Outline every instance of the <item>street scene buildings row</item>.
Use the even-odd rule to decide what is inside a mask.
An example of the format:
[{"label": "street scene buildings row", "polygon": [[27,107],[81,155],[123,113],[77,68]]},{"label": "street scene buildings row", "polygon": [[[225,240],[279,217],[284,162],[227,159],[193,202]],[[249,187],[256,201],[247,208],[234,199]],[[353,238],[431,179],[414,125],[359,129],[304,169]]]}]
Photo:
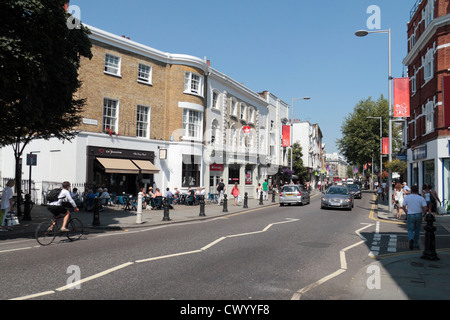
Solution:
[{"label": "street scene buildings row", "polygon": [[[289,168],[288,148],[281,146],[282,126],[290,124],[289,105],[268,91],[256,93],[211,66],[208,60],[187,55],[166,53],[136,42],[124,36],[115,35],[88,25],[91,33],[93,59],[83,59],[79,72],[82,85],[77,95],[86,100],[82,123],[77,129],[79,133],[73,141],[65,142],[54,139],[48,141],[36,140],[27,146],[24,154],[34,154],[37,158],[37,165],[29,173],[23,160],[23,178],[35,181],[32,197],[38,204],[42,199],[42,194],[57,184],[67,180],[74,184],[108,188],[109,192],[136,194],[141,187],[178,188],[185,192],[188,188],[204,187],[207,193],[215,193],[217,183],[222,179],[229,188],[237,182],[242,192],[248,192],[249,197],[255,197],[258,184],[267,181],[275,184],[287,179],[282,173],[283,168]],[[302,142],[305,166],[309,170],[311,185],[316,184],[324,167],[324,153],[320,128],[308,122],[294,123],[293,142]],[[0,150],[0,177],[14,177],[15,164],[11,148],[5,147]],[[296,126],[301,126],[302,130],[297,133]]]}]

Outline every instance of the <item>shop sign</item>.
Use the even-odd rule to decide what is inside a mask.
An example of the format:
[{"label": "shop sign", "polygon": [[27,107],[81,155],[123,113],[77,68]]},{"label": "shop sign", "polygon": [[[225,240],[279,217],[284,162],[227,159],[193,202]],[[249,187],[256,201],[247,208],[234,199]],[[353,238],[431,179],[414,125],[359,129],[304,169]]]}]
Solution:
[{"label": "shop sign", "polygon": [[419,147],[415,149],[412,151],[413,159],[413,160],[417,160],[427,158],[427,146],[422,146],[424,147]]},{"label": "shop sign", "polygon": [[210,167],[210,171],[223,171],[224,169],[224,165],[222,164],[211,164]]}]

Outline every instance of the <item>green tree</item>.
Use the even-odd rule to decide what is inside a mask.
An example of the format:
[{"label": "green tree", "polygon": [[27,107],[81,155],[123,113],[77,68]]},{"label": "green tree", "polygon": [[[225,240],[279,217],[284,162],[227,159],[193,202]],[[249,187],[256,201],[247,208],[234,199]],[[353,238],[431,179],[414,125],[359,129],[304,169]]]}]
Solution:
[{"label": "green tree", "polygon": [[[298,142],[297,142],[293,144],[293,152],[292,150],[293,156],[293,170],[295,175],[297,175],[302,183],[308,179],[307,171],[305,167],[304,166],[302,156],[303,158],[302,148]],[[290,153],[289,155],[289,162],[290,160]]]},{"label": "green tree", "polygon": [[[368,117],[382,117],[382,129],[383,137],[389,137],[389,103],[382,95],[377,101],[373,101],[370,97],[365,100],[361,100],[355,107],[353,112],[346,117],[341,128],[342,132],[342,138],[337,140],[337,145],[341,153],[351,165],[357,165],[360,167],[365,164],[373,161],[377,164],[377,159],[380,159],[380,123],[378,119],[368,119]],[[393,129],[393,149],[396,150],[400,145],[400,134]]]},{"label": "green tree", "polygon": [[55,137],[61,140],[72,140],[77,133],[73,130],[81,122],[81,114],[85,101],[76,98],[75,94],[81,84],[78,78],[78,72],[81,57],[92,58],[91,43],[88,36],[89,30],[85,27],[75,29],[67,27],[71,17],[63,8],[67,0],[2,0],[0,6],[0,146],[12,145],[16,161],[16,179],[17,193],[21,193],[21,170],[19,164],[25,146],[35,139],[48,139]]}]

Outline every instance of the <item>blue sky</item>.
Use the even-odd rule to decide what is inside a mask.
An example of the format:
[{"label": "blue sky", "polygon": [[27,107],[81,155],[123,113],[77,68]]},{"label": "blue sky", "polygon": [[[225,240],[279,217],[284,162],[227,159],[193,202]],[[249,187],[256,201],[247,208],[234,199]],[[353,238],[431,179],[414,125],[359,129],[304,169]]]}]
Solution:
[{"label": "blue sky", "polygon": [[309,96],[311,101],[294,101],[294,118],[318,123],[322,131],[327,153],[337,152],[336,139],[341,138],[341,127],[345,117],[352,112],[355,106],[360,100],[372,97],[375,101],[382,94],[388,99],[388,34],[372,34],[360,39],[353,34],[360,29],[367,29],[367,21],[371,15],[367,13],[368,6],[375,5],[380,8],[381,29],[392,29],[392,75],[396,78],[407,75],[402,62],[407,53],[407,27],[410,11],[417,0],[325,0],[321,1],[291,0],[229,0],[225,1],[211,0],[72,0],[70,4],[80,6],[82,22],[118,35],[125,35],[138,42],[165,52],[191,55],[210,60],[212,67],[240,82],[255,92],[268,90],[290,105],[293,98]]}]

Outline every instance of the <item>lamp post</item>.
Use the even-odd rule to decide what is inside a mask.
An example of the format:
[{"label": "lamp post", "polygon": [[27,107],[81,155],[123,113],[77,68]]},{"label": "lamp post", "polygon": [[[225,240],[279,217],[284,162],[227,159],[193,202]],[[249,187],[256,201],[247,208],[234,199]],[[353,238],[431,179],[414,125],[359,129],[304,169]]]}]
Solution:
[{"label": "lamp post", "polygon": [[379,119],[380,121],[380,175],[381,177],[382,169],[382,158],[383,154],[382,145],[383,138],[382,129],[382,117],[367,117],[367,119]]},{"label": "lamp post", "polygon": [[[359,37],[364,37],[372,33],[388,33],[388,54],[389,58],[388,67],[389,96],[389,162],[392,162],[392,83],[393,79],[392,75],[391,50],[391,30],[390,28],[387,30],[379,30],[373,31],[359,30],[355,32],[355,35]],[[389,198],[388,199],[389,209],[389,213],[392,213],[393,208],[391,198],[392,200],[392,173],[390,169],[388,171],[389,176],[388,181]]]},{"label": "lamp post", "polygon": [[[312,98],[308,97],[304,97],[302,98],[294,98],[292,99],[291,110],[291,148],[290,167],[291,173],[293,170],[293,121],[294,117],[293,114],[294,114],[293,110],[294,105],[294,101],[299,100],[309,100]],[[291,183],[293,182],[292,175],[291,177]]]}]

